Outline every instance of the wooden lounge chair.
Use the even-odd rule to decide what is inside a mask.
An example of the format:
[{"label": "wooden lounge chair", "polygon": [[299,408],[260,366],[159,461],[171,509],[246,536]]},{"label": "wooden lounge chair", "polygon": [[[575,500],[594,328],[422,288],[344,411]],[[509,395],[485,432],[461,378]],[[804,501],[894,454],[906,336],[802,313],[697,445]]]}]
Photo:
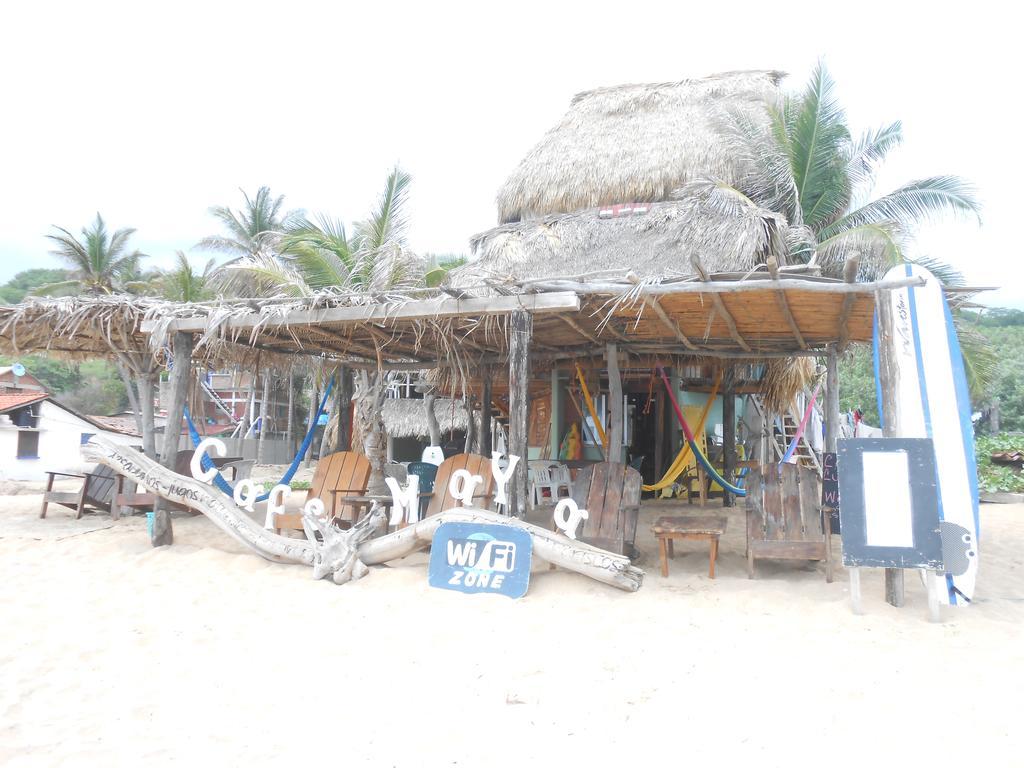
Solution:
[{"label": "wooden lounge chair", "polygon": [[[346,504],[340,501],[339,497],[350,496],[359,496],[365,494],[368,485],[371,468],[368,460],[364,455],[352,452],[344,451],[330,454],[320,459],[316,467],[310,488],[307,493],[306,501],[317,497],[324,503],[325,511],[334,519],[344,521],[350,524],[357,521],[363,505]],[[277,515],[275,519],[275,530],[303,530],[301,513],[286,513]]]},{"label": "wooden lounge chair", "polygon": [[[90,508],[111,512],[117,494],[121,489],[123,478],[108,467],[100,465],[93,472],[82,474],[75,474],[56,472],[47,472],[48,478],[46,489],[43,495],[40,518],[45,518],[49,504],[59,504],[76,512],[76,519],[81,518],[86,508]],[[73,478],[82,478],[82,486],[76,491],[53,491],[53,484],[56,477]],[[117,508],[114,507],[115,520]]]},{"label": "wooden lounge chair", "polygon": [[474,454],[458,454],[448,458],[438,466],[432,493],[421,495],[429,499],[425,512],[426,517],[443,511],[461,506],[460,502],[451,496],[449,487],[452,475],[459,469],[466,469],[472,474],[481,476],[483,482],[477,485],[474,491],[473,505],[488,509],[492,495],[494,482],[491,470],[491,459]]},{"label": "wooden lounge chair", "polygon": [[574,479],[572,497],[579,507],[588,511],[588,517],[584,522],[578,539],[603,549],[635,559],[639,554],[634,547],[640,503],[642,476],[636,469],[620,463],[603,462],[584,467]]},{"label": "wooden lounge chair", "polygon": [[748,577],[754,578],[756,559],[785,559],[825,561],[826,582],[833,581],[829,518],[821,513],[819,479],[814,469],[787,463],[782,465],[780,474],[778,465],[769,465],[751,469],[746,477],[747,539]]}]

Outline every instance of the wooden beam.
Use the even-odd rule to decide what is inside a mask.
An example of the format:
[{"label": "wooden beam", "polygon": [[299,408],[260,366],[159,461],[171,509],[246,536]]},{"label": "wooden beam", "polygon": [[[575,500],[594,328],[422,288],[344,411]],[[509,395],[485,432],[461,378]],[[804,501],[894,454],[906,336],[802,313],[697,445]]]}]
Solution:
[{"label": "wooden beam", "polygon": [[837,449],[837,442],[839,431],[840,410],[839,403],[838,356],[835,344],[830,346],[828,350],[826,374],[825,411],[825,432],[824,439],[826,452],[835,453]]},{"label": "wooden beam", "polygon": [[[338,307],[313,310],[295,310],[284,315],[272,316],[255,313],[228,319],[219,326],[227,331],[259,327],[264,328],[310,326],[329,324],[358,324],[374,321],[389,323],[414,320],[504,315],[517,311],[525,311],[531,313],[577,311],[580,307],[580,298],[571,292],[552,292],[537,294],[461,299],[452,298],[376,304],[364,306]],[[167,326],[168,332],[180,331],[203,332],[208,329],[209,318],[205,317],[174,318]],[[151,320],[142,323],[143,332],[150,333],[157,329],[159,321]]]},{"label": "wooden beam", "polygon": [[[775,281],[768,279],[750,279],[730,281],[700,281],[654,284],[643,288],[642,294],[656,296],[695,293],[720,293],[767,292],[781,290],[833,294],[871,294],[878,290],[884,290],[910,286],[920,287],[926,284],[924,277],[909,277],[882,281],[855,283],[816,281],[793,278],[785,278]],[[626,294],[636,289],[629,284],[612,282],[579,282],[566,280],[553,282],[538,282],[533,285],[540,290],[569,292],[579,295],[613,295]]]},{"label": "wooden beam", "polygon": [[711,296],[715,309],[720,315],[727,326],[731,336],[740,348],[747,352],[751,352],[751,348],[740,333],[732,316],[725,306],[724,302],[719,294],[713,293]]},{"label": "wooden beam", "polygon": [[593,343],[598,344],[600,343],[597,337],[584,329],[572,318],[565,314],[559,313],[556,316],[572,328],[578,333]]},{"label": "wooden beam", "polygon": [[[726,364],[723,379],[722,399],[723,439],[723,458],[724,478],[731,483],[734,482],[734,476],[736,465],[736,417],[734,384],[735,386],[735,366]],[[735,504],[734,495],[723,489],[723,506],[732,508]]]},{"label": "wooden beam", "polygon": [[[663,324],[666,327],[670,330],[677,340],[681,342],[685,347],[696,350],[696,346],[684,333],[678,323],[670,318],[655,296],[645,292],[641,294],[645,303],[655,314]],[[640,284],[641,280],[637,275],[630,273],[626,278],[635,284]]]},{"label": "wooden beam", "polygon": [[492,368],[490,364],[485,364],[480,367],[480,374],[482,379],[481,404],[481,421],[479,441],[480,448],[479,453],[484,456],[490,458],[492,449],[492,431],[491,422],[493,406],[492,385]]},{"label": "wooden beam", "polygon": [[[775,292],[776,301],[780,310],[785,317],[801,349],[807,349],[807,344],[791,311],[786,295],[785,291],[780,289]],[[777,261],[773,255],[767,259],[767,266],[770,274],[773,281],[778,281],[778,266]]]},{"label": "wooden beam", "polygon": [[[849,333],[848,320],[853,304],[854,294],[845,294],[838,322],[837,334],[839,339],[838,352],[844,352],[849,342]],[[858,268],[858,262],[856,258],[849,258],[844,267],[844,279],[847,284],[854,284],[856,279]]]},{"label": "wooden beam", "polygon": [[606,348],[606,359],[609,382],[610,419],[609,440],[607,455],[612,462],[622,462],[623,435],[623,402],[622,383],[619,369],[617,344],[609,343]]},{"label": "wooden beam", "polygon": [[528,433],[530,361],[529,349],[532,332],[532,315],[523,309],[512,312],[509,322],[509,453],[519,457],[509,489],[509,513],[522,520],[526,519],[528,496]]}]

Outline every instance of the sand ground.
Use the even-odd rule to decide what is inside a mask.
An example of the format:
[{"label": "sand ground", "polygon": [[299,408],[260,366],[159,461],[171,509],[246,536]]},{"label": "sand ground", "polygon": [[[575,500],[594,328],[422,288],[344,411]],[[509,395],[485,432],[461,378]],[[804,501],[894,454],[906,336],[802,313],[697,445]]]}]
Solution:
[{"label": "sand ground", "polygon": [[732,510],[715,581],[708,580],[706,547],[680,543],[669,579],[661,578],[648,528],[651,517],[666,510],[645,510],[638,544],[648,553],[644,588],[630,595],[567,572],[535,568],[528,595],[518,602],[492,595],[470,596],[428,588],[424,556],[416,555],[347,586],[311,581],[309,568],[268,563],[245,550],[202,517],[175,519],[175,545],[155,550],[147,542],[144,519],[90,515],[77,522],[59,508],[38,520],[39,495],[0,496],[0,763],[6,766],[273,765],[320,758],[338,766],[647,765],[854,765],[949,764],[1024,765],[1024,649],[1024,504],[982,506],[981,573],[974,606],[947,610],[941,626],[927,622],[926,595],[917,579],[907,578],[908,606],[897,610],[884,603],[881,572],[866,571],[863,581],[866,616],[851,615],[845,572],[826,585],[821,566],[779,563],[760,566],[756,581],[746,577],[742,509]]}]

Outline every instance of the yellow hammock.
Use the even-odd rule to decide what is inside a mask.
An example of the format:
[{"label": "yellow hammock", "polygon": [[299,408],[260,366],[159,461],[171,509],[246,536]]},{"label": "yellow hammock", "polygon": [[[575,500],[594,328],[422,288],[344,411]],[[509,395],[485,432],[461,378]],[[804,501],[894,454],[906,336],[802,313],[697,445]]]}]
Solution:
[{"label": "yellow hammock", "polygon": [[607,457],[608,445],[608,437],[604,429],[601,419],[599,419],[582,371],[578,363],[575,363],[576,372],[580,384],[587,408],[596,427],[601,443],[602,451]]},{"label": "yellow hammock", "polygon": [[[688,442],[684,441],[682,448],[661,480],[651,485],[642,485],[642,491],[659,491],[671,486],[688,466],[691,450]],[[699,435],[704,432],[705,424],[712,405],[716,397],[723,375],[719,373],[703,409],[694,435]]]}]

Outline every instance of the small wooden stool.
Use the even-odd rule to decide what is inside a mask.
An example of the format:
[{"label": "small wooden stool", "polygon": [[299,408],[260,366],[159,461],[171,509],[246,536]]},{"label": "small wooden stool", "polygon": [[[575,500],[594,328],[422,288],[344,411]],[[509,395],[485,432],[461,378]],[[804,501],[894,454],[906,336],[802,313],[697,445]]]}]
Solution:
[{"label": "small wooden stool", "polygon": [[706,540],[710,542],[709,568],[709,578],[714,579],[718,550],[719,538],[726,530],[727,518],[723,516],[707,516],[659,517],[652,528],[659,545],[662,577],[668,577],[668,559],[674,557],[673,541],[677,539],[690,540]]}]

